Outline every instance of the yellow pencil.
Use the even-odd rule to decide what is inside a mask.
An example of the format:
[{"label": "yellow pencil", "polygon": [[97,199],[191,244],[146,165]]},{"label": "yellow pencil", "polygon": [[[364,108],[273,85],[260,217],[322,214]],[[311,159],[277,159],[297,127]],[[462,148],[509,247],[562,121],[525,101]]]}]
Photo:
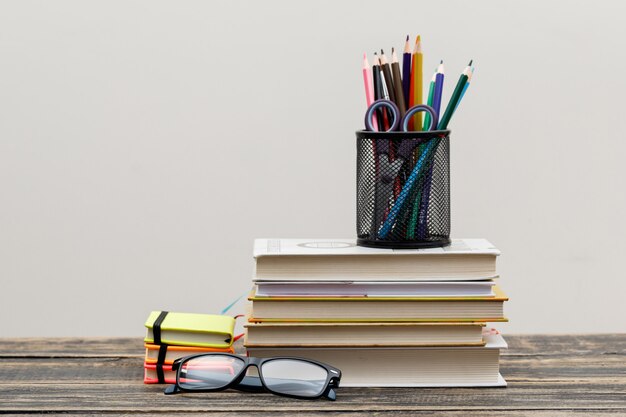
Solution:
[{"label": "yellow pencil", "polygon": [[[421,36],[418,34],[412,56],[411,77],[410,102],[410,107],[420,104],[423,104],[423,56],[421,44]],[[418,131],[422,130],[422,124],[423,126],[422,117],[423,113],[421,111],[415,115],[411,121],[412,123],[411,130]]]}]

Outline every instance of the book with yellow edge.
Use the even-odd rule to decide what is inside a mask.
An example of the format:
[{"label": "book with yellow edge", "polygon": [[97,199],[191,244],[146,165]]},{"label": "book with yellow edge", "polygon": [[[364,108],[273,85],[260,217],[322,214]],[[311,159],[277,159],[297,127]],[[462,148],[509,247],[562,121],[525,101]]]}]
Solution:
[{"label": "book with yellow edge", "polygon": [[509,299],[496,284],[494,288],[494,296],[480,297],[314,297],[257,297],[253,292],[249,298],[253,302],[249,322],[297,322],[301,321],[320,322],[487,322],[508,321],[504,316],[503,303]]},{"label": "book with yellow edge", "polygon": [[[235,322],[235,318],[231,316],[221,315],[214,315],[190,313],[168,312],[160,325],[161,344],[217,348],[228,348],[232,345]],[[153,326],[155,322],[163,312],[158,311],[152,311],[144,324],[147,329],[147,333],[144,342],[149,343],[154,343]]]}]

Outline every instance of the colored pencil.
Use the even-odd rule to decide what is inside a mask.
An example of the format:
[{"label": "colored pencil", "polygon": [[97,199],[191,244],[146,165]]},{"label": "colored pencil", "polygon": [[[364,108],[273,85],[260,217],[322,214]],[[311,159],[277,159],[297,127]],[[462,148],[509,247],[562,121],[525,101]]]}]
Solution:
[{"label": "colored pencil", "polygon": [[409,35],[407,35],[404,49],[403,58],[402,82],[405,104],[406,106],[409,102],[410,91],[411,79],[411,61],[412,57],[410,44],[409,39]]},{"label": "colored pencil", "polygon": [[397,104],[397,101],[393,84],[393,80],[390,66],[387,60],[383,50],[381,49],[380,61],[381,67],[381,72],[382,70],[388,97],[388,99]]},{"label": "colored pencil", "polygon": [[[387,89],[386,82],[380,59],[375,51],[374,55],[376,60],[378,64],[378,72],[380,81],[379,84],[379,99],[390,100],[389,93]],[[387,131],[390,127],[391,123],[391,119],[390,114],[386,108],[383,108],[380,113],[382,118],[382,123],[383,127],[382,131]]]},{"label": "colored pencil", "polygon": [[396,199],[378,234],[379,239],[385,239],[391,231],[395,223],[399,213],[403,209],[405,201],[406,201],[424,169],[432,160],[432,158],[439,141],[431,140],[425,144],[423,151],[419,157],[410,175],[406,181],[400,193]]},{"label": "colored pencil", "polygon": [[368,108],[372,104],[374,100],[373,81],[371,68],[367,59],[366,52],[363,55],[363,66],[362,70],[365,90],[366,102]]},{"label": "colored pencil", "polygon": [[[414,202],[412,215],[410,224],[411,232],[415,232],[417,220],[417,237],[420,239],[424,238],[427,232],[427,221],[433,169],[431,165],[426,176],[422,188],[418,193],[420,200],[416,199]],[[435,84],[432,99],[429,104],[434,108],[439,116],[440,111],[444,81],[444,66],[442,60],[439,65],[435,74]],[[424,130],[428,127],[425,125]]]},{"label": "colored pencil", "polygon": [[[435,71],[429,85],[429,92],[427,102],[428,105],[432,107],[434,92],[437,72]],[[423,130],[426,131],[428,128],[430,124],[430,120],[431,118],[429,113],[427,113],[424,118]]]},{"label": "colored pencil", "polygon": [[[432,163],[426,175],[422,186],[418,191],[418,195],[413,203],[412,214],[408,231],[412,232],[411,239],[415,237],[415,232],[417,228],[417,236],[420,240],[425,237],[426,232],[428,207],[429,207],[430,192],[432,179]],[[434,108],[439,116],[439,110],[443,85],[443,61],[441,61],[431,81],[431,85],[434,81],[432,96],[429,91],[428,105]],[[418,149],[422,153],[425,147],[422,143]],[[428,124],[424,123],[424,130],[429,129],[430,119]],[[437,129],[437,126],[433,126],[433,130]]]},{"label": "colored pencil", "polygon": [[465,85],[458,102],[457,103],[454,110],[455,112],[463,98],[466,93],[467,89],[469,88],[474,71],[474,67],[472,67],[470,72],[468,78],[466,85]]},{"label": "colored pencil", "polygon": [[393,78],[393,84],[395,92],[396,99],[396,103],[399,109],[400,113],[400,117],[404,117],[406,110],[406,104],[404,96],[402,80],[397,54],[392,46],[392,61],[391,66]]},{"label": "colored pencil", "polygon": [[[411,215],[406,232],[406,236],[409,240],[414,238],[418,219],[419,217],[422,190],[420,187],[412,205]],[[436,76],[437,72],[435,71],[429,85],[429,93],[428,95],[427,104],[432,107],[435,85]],[[423,130],[426,131],[429,127],[431,118],[429,113],[427,113],[424,118]],[[419,144],[414,155],[414,159],[417,160],[423,151],[425,146],[424,144]]]},{"label": "colored pencil", "polygon": [[[411,78],[411,82],[409,106],[410,107],[423,103],[423,56],[421,44],[421,38],[418,34],[416,41],[412,57]],[[418,112],[410,121],[411,130],[421,130],[422,126],[422,112]]]},{"label": "colored pencil", "polygon": [[[431,165],[425,178],[422,188],[418,191],[418,195],[413,203],[412,213],[407,232],[407,237],[414,238],[416,227],[418,238],[422,238],[426,235],[427,218],[432,177],[432,165]],[[444,77],[443,79],[444,69],[442,59],[431,81],[432,95],[429,91],[428,105],[434,108],[439,116]],[[424,130],[429,129],[430,120],[426,124],[426,118],[425,116]],[[422,144],[418,150],[423,151],[424,147]],[[437,125],[432,128],[437,130]]]},{"label": "colored pencil", "polygon": [[444,83],[445,75],[444,65],[442,60],[439,65],[436,73],[436,77],[434,94],[432,103],[432,107],[434,108],[438,115],[440,115],[441,103]]},{"label": "colored pencil", "polygon": [[[375,100],[383,99],[382,92],[382,86],[381,88],[382,81],[380,77],[380,68],[378,62],[378,58],[375,52],[374,55],[374,60],[372,66],[373,87]],[[377,111],[378,131],[384,131],[383,115],[382,111]]]},{"label": "colored pencil", "polygon": [[[365,91],[366,100],[366,104],[368,108],[374,101],[374,96],[373,81],[372,72],[369,63],[367,59],[366,52],[363,55],[363,76]],[[375,113],[372,119],[372,125],[376,126],[378,122]]]},{"label": "colored pencil", "polygon": [[387,86],[388,85],[385,73],[382,68],[382,65],[379,66],[380,70],[381,85],[382,91],[382,98],[386,100],[390,100],[389,90]]},{"label": "colored pencil", "polygon": [[460,99],[463,89],[464,89],[470,74],[472,61],[468,65],[463,71],[459,79],[444,113],[440,120],[438,128],[439,130],[443,130],[447,129],[447,127]]},{"label": "colored pencil", "polygon": [[[391,86],[390,96],[392,96],[391,100],[398,106],[400,119],[404,116],[406,110],[401,87],[401,80],[398,61],[397,60],[397,55],[395,55],[395,49],[392,47],[392,61],[391,70],[395,72],[392,75],[391,71],[387,71],[390,82]],[[394,199],[398,195],[401,190],[401,181],[398,175],[394,180]],[[390,158],[394,161],[396,156],[395,154],[396,144],[392,141],[390,141]],[[386,58],[382,49],[381,50],[381,62],[385,62],[384,67],[389,69],[389,64],[387,64]],[[393,76],[395,79],[391,80]]]}]

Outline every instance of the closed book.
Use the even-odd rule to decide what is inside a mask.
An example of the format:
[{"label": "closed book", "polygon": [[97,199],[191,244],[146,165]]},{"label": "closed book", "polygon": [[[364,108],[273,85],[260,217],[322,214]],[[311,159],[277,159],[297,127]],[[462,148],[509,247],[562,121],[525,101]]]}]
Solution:
[{"label": "closed book", "polygon": [[244,342],[245,347],[378,347],[449,346],[481,346],[485,344],[482,334],[484,323],[331,323],[309,322],[298,323],[271,322],[267,323],[246,323],[246,336]]},{"label": "closed book", "polygon": [[[169,312],[165,317],[160,325],[161,340],[161,344],[202,347],[223,348],[227,348],[232,345],[235,320],[232,316],[189,313]],[[147,329],[147,333],[144,342],[154,344],[153,325],[161,313],[160,311],[152,311],[144,324]]]},{"label": "closed book", "polygon": [[254,247],[255,269],[254,280],[265,281],[337,281],[348,280],[371,281],[417,281],[484,280],[496,277],[496,258],[500,253],[492,244],[483,239],[454,239],[450,246],[436,248],[400,250],[361,247],[357,246],[354,239],[256,239]]},{"label": "closed book", "polygon": [[[155,364],[144,363],[144,384],[158,384],[159,382],[157,369],[157,365]],[[172,370],[172,365],[162,365],[163,369],[164,379],[163,383],[170,384],[175,384],[176,380],[176,371]]]},{"label": "closed book", "polygon": [[500,350],[507,348],[506,341],[498,334],[485,335],[486,343],[483,347],[447,347],[347,348],[324,348],[320,347],[302,348],[287,347],[283,348],[272,348],[266,347],[248,348],[249,356],[266,357],[285,356],[309,358],[323,362],[338,368],[342,371],[341,387],[486,387],[507,386],[499,371]]},{"label": "closed book", "polygon": [[170,365],[177,359],[187,356],[205,353],[219,352],[228,353],[234,353],[232,346],[227,348],[208,348],[185,346],[163,345],[158,345],[147,343],[143,344],[146,349],[145,363],[150,364],[156,364],[158,361],[160,350],[161,348],[165,349],[165,353],[163,357],[163,363]]},{"label": "closed book", "polygon": [[385,282],[373,281],[256,281],[256,297],[310,297],[339,296],[348,297],[353,296],[384,297],[481,297],[494,296],[493,288],[496,283],[492,280],[478,281],[389,281]]},{"label": "closed book", "polygon": [[[165,383],[170,384],[174,384],[176,381],[176,375],[177,371],[172,369],[172,364],[166,364],[160,365],[144,362],[144,383],[149,384]],[[192,368],[186,365],[182,369],[193,369],[200,372],[205,372],[208,374],[213,371],[217,371],[218,374],[224,375],[224,373],[228,373],[232,375],[235,371],[232,365],[222,362],[222,364],[208,363],[203,363],[191,365]],[[162,369],[163,375],[163,382],[159,382],[159,371],[158,369],[159,365]]]},{"label": "closed book", "polygon": [[405,322],[484,322],[507,321],[503,312],[503,304],[508,299],[497,285],[494,289],[495,296],[489,297],[350,297],[258,297],[253,294],[248,299],[252,301],[252,306],[249,321],[258,322],[283,321],[288,322],[308,321],[317,322]]}]

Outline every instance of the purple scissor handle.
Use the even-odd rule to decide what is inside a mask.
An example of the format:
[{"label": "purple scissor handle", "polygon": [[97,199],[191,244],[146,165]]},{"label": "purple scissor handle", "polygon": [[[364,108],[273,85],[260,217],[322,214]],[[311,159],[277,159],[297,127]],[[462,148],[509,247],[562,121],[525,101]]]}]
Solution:
[{"label": "purple scissor handle", "polygon": [[390,112],[393,117],[391,127],[385,132],[390,132],[398,130],[398,128],[403,132],[408,132],[408,125],[410,118],[414,116],[417,113],[423,111],[429,113],[431,117],[430,124],[428,131],[432,130],[438,125],[438,114],[432,107],[424,104],[414,106],[407,110],[404,117],[400,118],[400,113],[396,104],[389,100],[380,99],[382,100],[377,100],[368,107],[365,114],[365,128],[369,131],[377,131],[373,122],[373,116],[376,110],[386,107]]}]

